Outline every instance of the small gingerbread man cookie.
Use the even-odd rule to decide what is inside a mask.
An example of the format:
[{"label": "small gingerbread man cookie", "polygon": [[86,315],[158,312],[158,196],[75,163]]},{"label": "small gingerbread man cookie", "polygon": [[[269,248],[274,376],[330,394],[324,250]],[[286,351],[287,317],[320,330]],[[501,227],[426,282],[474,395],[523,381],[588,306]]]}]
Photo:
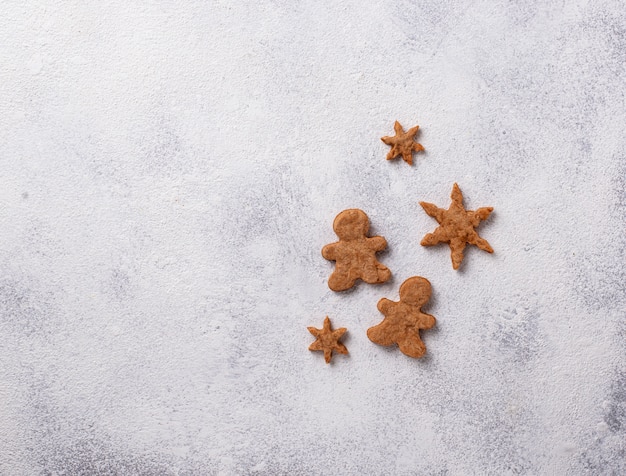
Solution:
[{"label": "small gingerbread man cookie", "polygon": [[376,259],[375,253],[384,250],[388,244],[382,236],[367,237],[370,222],[366,214],[361,209],[349,209],[341,212],[334,220],[333,228],[340,241],[324,246],[322,253],[323,257],[336,263],[335,271],[331,275],[328,282],[329,287],[334,291],[343,291],[352,287],[358,278],[370,284],[387,282],[391,276],[390,270]]},{"label": "small gingerbread man cookie", "polygon": [[421,308],[431,297],[431,284],[427,279],[420,277],[411,277],[402,284],[399,291],[400,301],[396,302],[383,298],[376,304],[379,310],[385,317],[381,323],[368,329],[367,334],[369,339],[374,343],[385,346],[396,344],[405,355],[416,358],[422,357],[426,351],[426,346],[422,341],[419,333],[420,329],[430,329],[435,325],[436,321],[435,317],[421,312]]}]

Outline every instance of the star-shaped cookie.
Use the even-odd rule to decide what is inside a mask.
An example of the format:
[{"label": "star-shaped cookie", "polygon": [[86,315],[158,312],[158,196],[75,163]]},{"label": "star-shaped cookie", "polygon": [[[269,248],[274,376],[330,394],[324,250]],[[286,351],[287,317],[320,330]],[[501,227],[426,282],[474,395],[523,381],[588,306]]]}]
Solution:
[{"label": "star-shaped cookie", "polygon": [[447,211],[430,203],[420,202],[426,213],[437,220],[440,226],[432,233],[427,234],[420,243],[424,246],[432,246],[442,242],[449,243],[453,268],[458,269],[464,257],[463,252],[467,243],[475,245],[482,250],[493,253],[493,249],[487,241],[479,236],[475,229],[481,221],[487,219],[493,210],[493,207],[483,207],[475,211],[463,209],[463,197],[460,189],[455,182],[451,195],[452,202]]},{"label": "star-shaped cookie", "polygon": [[330,363],[333,351],[343,354],[348,354],[348,351],[344,344],[340,343],[339,340],[346,331],[346,328],[340,328],[332,331],[330,319],[326,316],[322,330],[314,327],[309,327],[307,328],[312,335],[316,337],[316,341],[309,346],[309,350],[314,351],[323,351],[326,363]]},{"label": "star-shaped cookie", "polygon": [[413,140],[419,129],[418,125],[404,132],[403,128],[399,122],[395,120],[394,128],[396,135],[392,137],[388,136],[382,137],[381,140],[386,144],[392,147],[386,157],[387,160],[391,160],[399,156],[402,156],[403,160],[412,166],[413,161],[413,151],[423,151],[424,147]]}]

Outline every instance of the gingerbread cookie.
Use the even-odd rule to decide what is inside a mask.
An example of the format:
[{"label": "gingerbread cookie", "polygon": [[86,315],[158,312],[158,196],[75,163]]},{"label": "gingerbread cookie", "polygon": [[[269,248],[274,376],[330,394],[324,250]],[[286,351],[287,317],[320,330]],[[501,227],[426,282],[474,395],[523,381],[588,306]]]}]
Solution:
[{"label": "gingerbread cookie", "polygon": [[493,249],[487,241],[479,236],[475,229],[481,221],[489,217],[494,208],[484,207],[474,211],[464,209],[462,192],[455,182],[451,195],[452,202],[448,210],[441,209],[431,203],[419,202],[426,213],[437,220],[440,226],[432,233],[426,235],[420,243],[424,246],[432,246],[442,242],[449,243],[453,268],[458,269],[464,257],[463,251],[467,243],[475,245],[482,250],[493,253]]},{"label": "gingerbread cookie", "polygon": [[436,324],[436,317],[422,312],[421,308],[429,299],[431,295],[431,284],[427,279],[420,277],[410,277],[399,287],[400,301],[396,302],[383,298],[377,304],[378,309],[385,317],[381,323],[368,329],[367,336],[374,343],[385,346],[396,344],[405,355],[416,358],[422,357],[426,351],[426,347],[420,337],[419,329],[430,329]]},{"label": "gingerbread cookie", "polygon": [[334,291],[343,291],[352,287],[358,278],[370,284],[387,282],[391,276],[391,271],[376,259],[375,253],[384,250],[388,244],[382,236],[367,237],[367,233],[369,229],[369,220],[366,214],[360,209],[349,209],[341,212],[334,220],[333,228],[340,241],[322,247],[322,254],[325,259],[336,262],[335,270],[331,275],[328,282],[329,287]]},{"label": "gingerbread cookie", "polygon": [[424,151],[424,147],[413,140],[419,129],[418,125],[404,132],[403,128],[399,122],[395,120],[394,128],[396,135],[392,137],[388,136],[382,137],[381,140],[386,144],[392,146],[392,147],[386,157],[387,160],[391,160],[399,156],[402,156],[403,160],[412,166],[413,161],[413,151]]},{"label": "gingerbread cookie", "polygon": [[323,351],[326,363],[330,363],[333,351],[343,354],[348,354],[348,351],[344,344],[340,343],[339,340],[346,331],[346,328],[340,328],[332,331],[330,319],[326,316],[322,330],[314,327],[307,327],[310,333],[316,337],[316,341],[309,346],[309,350],[314,351]]}]

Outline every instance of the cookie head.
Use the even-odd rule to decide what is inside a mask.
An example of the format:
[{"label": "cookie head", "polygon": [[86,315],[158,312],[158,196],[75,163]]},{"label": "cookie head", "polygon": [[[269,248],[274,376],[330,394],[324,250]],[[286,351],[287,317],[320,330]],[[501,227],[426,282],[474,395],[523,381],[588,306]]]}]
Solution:
[{"label": "cookie head", "polygon": [[333,228],[338,237],[343,240],[351,240],[364,237],[369,229],[369,220],[366,214],[361,209],[349,209],[341,212],[335,219],[333,224]]},{"label": "cookie head", "polygon": [[401,286],[399,291],[400,297],[400,301],[415,306],[423,306],[430,298],[432,290],[430,282],[426,279],[421,277],[413,277],[406,280]]}]

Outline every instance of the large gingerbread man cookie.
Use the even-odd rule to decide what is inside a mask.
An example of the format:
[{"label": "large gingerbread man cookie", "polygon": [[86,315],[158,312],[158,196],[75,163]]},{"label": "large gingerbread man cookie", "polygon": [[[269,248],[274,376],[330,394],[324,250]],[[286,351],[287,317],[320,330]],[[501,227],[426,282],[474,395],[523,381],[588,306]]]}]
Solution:
[{"label": "large gingerbread man cookie", "polygon": [[333,228],[340,241],[325,246],[322,250],[323,257],[336,263],[335,271],[331,275],[328,282],[329,287],[334,291],[343,291],[352,287],[358,278],[370,284],[387,282],[391,276],[390,270],[376,259],[375,253],[384,250],[388,244],[382,236],[367,237],[370,223],[366,214],[361,209],[349,209],[341,212],[334,220]]},{"label": "large gingerbread man cookie", "polygon": [[435,325],[436,321],[435,317],[421,312],[421,308],[431,297],[431,284],[427,279],[420,277],[411,277],[402,284],[399,291],[400,301],[396,302],[383,298],[377,304],[378,309],[385,317],[381,323],[368,329],[367,334],[369,339],[374,343],[385,346],[396,344],[405,355],[416,358],[422,357],[426,351],[426,347],[420,337],[419,329],[430,329]]}]

